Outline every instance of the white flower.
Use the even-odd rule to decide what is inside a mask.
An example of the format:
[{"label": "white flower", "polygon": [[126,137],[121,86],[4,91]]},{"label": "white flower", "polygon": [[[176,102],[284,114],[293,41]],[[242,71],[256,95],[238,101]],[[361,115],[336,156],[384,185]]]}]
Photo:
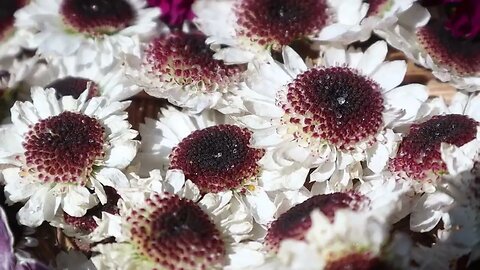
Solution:
[{"label": "white flower", "polygon": [[363,52],[349,48],[333,46],[325,48],[319,66],[308,67],[298,55],[289,47],[284,48],[283,53],[284,65],[271,60],[267,63],[257,63],[252,73],[248,89],[242,89],[243,103],[249,114],[237,118],[254,131],[252,144],[257,147],[268,147],[272,154],[267,167],[277,164],[283,168],[292,167],[297,169],[299,165],[306,168],[317,168],[311,175],[311,181],[329,181],[329,192],[351,188],[353,178],[361,178],[362,174],[361,162],[365,162],[368,169],[378,173],[385,168],[390,157],[394,155],[400,137],[393,129],[410,123],[416,119],[419,108],[427,98],[426,86],[415,84],[398,86],[403,80],[406,70],[406,63],[402,61],[383,62],[388,50],[385,42],[377,42]]},{"label": "white flower", "polygon": [[140,127],[142,139],[142,146],[139,156],[141,167],[140,172],[144,173],[154,169],[170,170],[166,173],[175,177],[178,186],[183,186],[189,179],[204,194],[214,200],[219,201],[228,198],[233,203],[239,203],[259,224],[266,224],[272,219],[275,209],[273,203],[262,186],[262,183],[267,182],[268,174],[260,164],[265,152],[262,148],[255,148],[250,146],[251,131],[238,125],[224,115],[214,111],[205,111],[201,114],[191,116],[172,108],[161,110],[161,116],[158,121],[147,119],[145,124]]},{"label": "white flower", "polygon": [[96,96],[101,96],[106,98],[111,101],[119,101],[124,100],[140,92],[141,88],[129,80],[125,79],[125,68],[120,65],[114,67],[106,71],[103,70],[96,65],[91,65],[85,68],[79,63],[79,59],[73,58],[66,58],[61,60],[57,59],[49,61],[42,70],[38,72],[27,82],[33,86],[38,86],[46,88],[55,88],[59,96],[71,95],[77,97],[87,89],[87,84],[90,83],[89,88],[89,97]]},{"label": "white flower", "polygon": [[433,12],[431,17],[430,11],[418,4],[415,4],[406,11],[399,15],[397,24],[387,25],[377,30],[376,33],[387,40],[389,44],[405,53],[407,57],[413,60],[418,64],[426,68],[430,69],[435,76],[442,81],[449,82],[459,89],[464,89],[468,91],[477,91],[480,87],[480,70],[478,66],[478,43],[475,38],[467,39],[453,37],[444,25],[444,15],[436,16],[444,13],[442,9],[447,9],[447,7],[440,7],[440,12]]},{"label": "white flower", "polygon": [[246,209],[238,208],[231,200],[231,194],[215,198],[209,194],[202,196],[199,189],[189,180],[180,185],[175,175],[169,175],[163,180],[159,171],[152,171],[149,177],[143,178],[133,175],[130,187],[118,189],[122,197],[120,217],[116,216],[109,222],[120,225],[119,235],[115,236],[118,243],[98,245],[95,250],[101,253],[92,259],[98,269],[151,269],[171,266],[176,269],[200,269],[206,266],[210,269],[220,269],[225,265],[241,260],[241,254],[257,255],[257,260],[263,259],[254,243],[250,244],[246,241],[240,243],[236,243],[239,239],[243,239],[251,231],[251,224],[245,219],[248,215]]},{"label": "white flower", "polygon": [[11,130],[5,131],[0,142],[1,156],[0,163],[10,167],[2,171],[6,183],[5,190],[8,203],[21,202],[25,203],[18,213],[20,223],[29,226],[38,226],[44,221],[52,220],[57,213],[63,212],[75,217],[81,217],[91,208],[100,203],[106,203],[105,185],[115,188],[127,185],[128,180],[121,170],[128,166],[137,153],[138,141],[131,140],[137,136],[137,132],[131,129],[126,119],[127,115],[123,110],[128,106],[130,102],[109,102],[105,98],[95,97],[88,100],[86,90],[77,100],[68,95],[57,101],[54,89],[32,88],[32,102],[17,102],[11,110],[13,126]]},{"label": "white flower", "polygon": [[389,227],[382,218],[366,211],[355,212],[351,210],[338,210],[333,219],[317,210],[311,213],[312,225],[307,233],[304,241],[294,240],[290,239],[282,241],[278,253],[270,256],[262,266],[256,269],[329,269],[335,266],[338,268],[353,268],[355,264],[369,265],[371,267],[379,266],[380,262],[379,258],[382,258],[381,249],[387,240]]},{"label": "white flower", "polygon": [[[293,41],[306,38],[324,40],[349,42],[368,39],[370,31],[361,31],[362,27],[360,23],[367,13],[368,5],[360,0],[313,0],[295,1],[287,0],[281,1],[263,0],[259,1],[249,0],[202,0],[194,2],[193,11],[197,16],[194,21],[202,32],[208,36],[207,42],[217,51],[215,57],[230,63],[246,63],[256,58],[263,59],[268,58],[270,49],[278,51],[285,45],[290,45]],[[226,45],[225,49],[221,45]]]},{"label": "white flower", "polygon": [[15,26],[15,13],[26,5],[28,4],[29,0],[14,0],[10,1],[6,1],[2,2],[0,9],[2,10],[2,23],[0,27],[0,60],[4,60],[6,58],[13,58],[19,53],[21,49],[20,44],[30,37],[27,32],[19,30]]},{"label": "white flower", "polygon": [[157,26],[156,20],[159,14],[158,8],[145,9],[146,1],[140,0],[103,1],[88,3],[77,0],[32,0],[30,4],[15,14],[16,18],[15,24],[17,28],[29,32],[32,36],[24,41],[22,45],[30,49],[36,49],[38,53],[49,59],[76,58],[79,64],[86,65],[94,63],[102,68],[111,67],[128,55],[139,56],[139,45],[141,40],[147,39],[153,35]]},{"label": "white flower", "polygon": [[238,84],[243,81],[243,74],[246,69],[246,65],[226,65],[221,61],[213,58],[214,53],[205,42],[206,37],[198,31],[192,31],[182,32],[178,30],[166,31],[151,41],[142,45],[141,59],[131,58],[128,62],[127,76],[134,82],[143,87],[146,92],[154,97],[165,98],[175,105],[186,108],[193,113],[198,113],[206,109],[215,108],[227,112],[233,112],[235,103],[239,103],[235,94],[238,89]]},{"label": "white flower", "polygon": [[442,175],[449,174],[454,176],[472,167],[478,155],[480,149],[479,124],[480,116],[478,112],[480,97],[476,95],[468,95],[457,93],[448,107],[442,98],[436,98],[426,103],[422,110],[423,117],[406,131],[396,155],[390,162],[390,171],[411,183],[412,189],[415,193],[414,204],[411,215],[410,226],[412,230],[424,232],[432,229],[447,213],[454,200],[449,196],[440,191],[449,184],[442,181]]}]

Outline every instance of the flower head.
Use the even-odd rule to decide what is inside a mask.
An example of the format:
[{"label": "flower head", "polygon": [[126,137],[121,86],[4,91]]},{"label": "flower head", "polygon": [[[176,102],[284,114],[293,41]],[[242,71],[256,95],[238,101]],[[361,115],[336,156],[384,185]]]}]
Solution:
[{"label": "flower head", "polygon": [[84,92],[77,100],[68,95],[58,100],[54,89],[32,88],[32,102],[17,102],[11,110],[13,124],[10,129],[1,130],[9,140],[3,140],[0,146],[4,154],[1,162],[8,167],[2,171],[6,184],[5,190],[8,202],[26,202],[19,212],[19,219],[22,224],[38,227],[44,220],[51,221],[60,212],[64,211],[69,215],[76,217],[83,217],[89,209],[100,203],[105,204],[107,200],[104,186],[119,187],[127,184],[127,179],[121,171],[135,158],[138,142],[132,139],[138,134],[129,128],[129,124],[125,121],[126,115],[123,111],[130,103],[110,102],[104,98],[94,97],[87,101],[88,91]]}]

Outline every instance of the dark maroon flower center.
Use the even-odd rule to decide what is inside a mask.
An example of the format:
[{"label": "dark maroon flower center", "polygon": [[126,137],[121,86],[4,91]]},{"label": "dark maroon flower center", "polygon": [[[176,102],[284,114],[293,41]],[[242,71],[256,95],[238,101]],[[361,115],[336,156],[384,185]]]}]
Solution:
[{"label": "dark maroon flower center", "polygon": [[92,172],[95,160],[104,155],[104,138],[105,134],[104,129],[98,120],[82,114],[67,111],[55,116],[42,120],[34,125],[26,135],[24,144],[27,169],[42,181],[46,182],[69,183],[84,185],[90,173]]},{"label": "dark maroon flower center", "polygon": [[71,27],[76,31],[90,35],[94,35],[113,34],[131,25],[137,16],[136,12],[130,3],[126,0],[63,0],[60,12],[62,15],[65,23]]},{"label": "dark maroon flower center", "polygon": [[433,19],[424,27],[420,28],[417,32],[417,37],[421,45],[431,56],[436,63],[460,75],[474,75],[480,73],[480,44],[479,40],[463,39],[453,37],[438,20]]},{"label": "dark maroon flower center", "polygon": [[71,96],[76,99],[88,88],[88,99],[99,95],[99,88],[97,84],[91,80],[78,77],[67,77],[60,79],[56,80],[45,87],[46,88],[53,88],[56,90],[56,94],[58,98],[65,96]]},{"label": "dark maroon flower center", "polygon": [[290,239],[303,240],[308,230],[312,226],[311,213],[315,210],[319,210],[330,219],[333,220],[337,210],[342,209],[347,209],[358,210],[368,202],[367,198],[361,195],[353,193],[331,193],[333,194],[320,195],[316,195],[301,203],[293,207],[283,214],[270,225],[265,239],[267,247],[272,250],[277,250],[283,240]]},{"label": "dark maroon flower center", "polygon": [[127,221],[132,225],[131,230],[132,240],[136,245],[142,255],[147,257],[156,263],[167,269],[217,269],[222,265],[225,254],[225,247],[219,231],[206,213],[202,211],[200,207],[191,200],[179,198],[178,196],[169,194],[162,194],[154,197],[146,202],[147,208],[136,211],[134,211]]},{"label": "dark maroon flower center", "polygon": [[282,105],[289,117],[289,121],[294,124],[298,124],[303,128],[303,132],[317,138],[324,139],[342,149],[352,149],[357,142],[364,141],[372,141],[383,125],[383,99],[379,84],[346,67],[331,67],[325,68],[311,69],[297,76],[295,80],[288,85],[287,104]]},{"label": "dark maroon flower center", "polygon": [[100,204],[88,210],[86,214],[82,217],[77,217],[71,216],[64,212],[63,216],[66,223],[72,226],[76,229],[80,230],[84,232],[91,233],[98,226],[94,218],[94,217],[101,218],[102,212],[106,212],[115,215],[119,214],[119,209],[117,203],[120,197],[114,188],[106,186],[104,188],[106,194],[107,200],[106,204]]},{"label": "dark maroon flower center", "polygon": [[325,270],[375,270],[392,269],[387,264],[383,262],[378,258],[369,253],[354,253],[347,255],[333,261],[328,262],[325,268]]},{"label": "dark maroon flower center", "polygon": [[440,147],[442,142],[454,145],[459,147],[475,139],[476,137],[478,122],[464,115],[451,114],[447,115],[435,116],[428,121],[418,124],[412,125],[408,134],[401,143],[396,157],[390,163],[390,167],[393,171],[406,173],[410,177],[418,180],[422,180],[428,177],[429,173],[432,172],[437,174],[446,171],[446,166],[441,157]]},{"label": "dark maroon flower center", "polygon": [[15,12],[27,4],[28,0],[3,0],[1,1],[0,2],[0,41],[2,41],[8,36],[9,32],[13,29],[14,23],[15,18],[14,17]]},{"label": "dark maroon flower center", "polygon": [[258,174],[259,168],[258,162],[264,154],[264,150],[252,148],[250,146],[251,131],[247,130],[234,125],[220,125],[198,130],[194,132],[180,142],[178,146],[174,148],[170,157],[172,169],[178,169],[182,170],[186,177],[196,184],[202,192],[218,192],[241,187],[244,183],[248,182]]},{"label": "dark maroon flower center", "polygon": [[201,34],[188,34],[180,32],[176,32],[163,36],[152,41],[149,45],[146,51],[146,63],[150,68],[149,73],[153,76],[158,77],[164,81],[177,83],[183,85],[192,85],[203,84],[208,87],[217,84],[225,86],[238,80],[239,74],[245,70],[245,66],[241,65],[225,65],[222,61],[213,59],[214,53],[205,42],[206,37]]},{"label": "dark maroon flower center", "polygon": [[476,39],[478,40],[480,32],[480,2],[476,0],[422,0],[420,3],[430,8],[431,13],[434,15],[435,19],[441,20],[444,28],[453,37],[461,39],[468,39],[472,40]]},{"label": "dark maroon flower center", "polygon": [[328,5],[325,0],[305,0],[301,1],[289,0],[244,0],[239,2],[235,8],[238,23],[240,27],[238,35],[244,36],[261,45],[273,45],[278,48],[281,45],[288,45],[293,41],[316,33],[326,26],[329,19]]}]

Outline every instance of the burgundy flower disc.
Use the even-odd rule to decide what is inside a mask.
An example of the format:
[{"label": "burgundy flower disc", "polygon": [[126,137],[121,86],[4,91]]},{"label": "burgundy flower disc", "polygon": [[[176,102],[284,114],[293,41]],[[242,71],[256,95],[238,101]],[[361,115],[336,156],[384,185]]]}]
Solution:
[{"label": "burgundy flower disc", "polygon": [[235,6],[235,10],[239,27],[237,35],[245,37],[261,45],[274,45],[275,49],[279,49],[281,45],[289,45],[292,41],[312,35],[317,33],[326,26],[330,18],[327,2],[326,0],[304,0],[300,1],[292,0],[242,0]]},{"label": "burgundy flower disc", "polygon": [[4,40],[10,33],[13,29],[15,19],[14,16],[15,12],[27,4],[28,0],[4,0],[0,2],[0,42],[3,42]]},{"label": "burgundy flower disc", "polygon": [[425,27],[420,28],[417,32],[417,38],[425,51],[431,56],[435,63],[446,68],[450,71],[462,76],[473,75],[478,75],[480,72],[480,43],[478,39],[470,39],[454,38],[451,34],[443,25],[440,21],[432,19]]},{"label": "burgundy flower disc", "polygon": [[154,197],[146,202],[146,207],[133,212],[127,220],[131,225],[131,237],[138,249],[140,253],[139,255],[145,257],[159,265],[160,269],[182,270],[207,269],[215,269],[220,268],[225,257],[225,246],[220,233],[209,217],[197,204],[190,200],[181,198],[176,195],[168,194],[162,194]]},{"label": "burgundy flower disc", "polygon": [[106,212],[115,215],[119,213],[117,203],[120,197],[113,187],[103,186],[106,194],[107,200],[106,204],[100,204],[88,210],[86,214],[82,217],[77,217],[71,216],[64,212],[63,216],[66,223],[79,230],[87,233],[91,233],[95,229],[98,227],[94,217],[101,218],[102,212]]},{"label": "burgundy flower disc", "polygon": [[418,124],[412,125],[408,134],[401,143],[396,157],[390,163],[391,170],[397,172],[402,172],[411,178],[418,180],[422,180],[427,178],[432,173],[438,174],[446,171],[446,166],[441,157],[440,147],[442,142],[452,144],[459,147],[475,139],[476,137],[478,122],[464,115],[450,114],[448,115],[434,116],[428,121]]},{"label": "burgundy flower disc", "polygon": [[40,180],[44,182],[69,183],[83,185],[93,169],[95,160],[103,156],[104,152],[105,135],[104,128],[97,119],[82,114],[66,111],[58,115],[41,120],[31,127],[30,131],[26,135],[23,145],[25,150],[26,163],[28,172],[33,174]]},{"label": "burgundy flower disc", "polygon": [[345,270],[349,269],[362,270],[379,270],[386,269],[384,270],[391,269],[387,265],[378,258],[367,252],[368,253],[354,253],[346,255],[334,260],[327,263],[325,270]]},{"label": "burgundy flower disc", "polygon": [[275,251],[279,248],[281,242],[286,239],[290,239],[303,240],[312,223],[310,215],[315,210],[319,210],[330,219],[333,220],[337,210],[342,209],[347,209],[358,210],[370,202],[367,197],[354,193],[331,193],[333,194],[318,195],[314,196],[303,202],[293,207],[281,215],[278,219],[271,223],[266,236],[265,241],[268,248]]},{"label": "burgundy flower disc", "polygon": [[96,36],[94,35],[113,34],[131,25],[136,18],[137,14],[133,6],[126,0],[63,0],[61,5],[60,12],[65,23],[75,31],[86,34]]},{"label": "burgundy flower disc", "polygon": [[298,75],[294,81],[288,85],[286,101],[282,106],[288,116],[288,121],[292,124],[300,126],[306,135],[328,141],[341,149],[353,149],[356,143],[363,141],[373,142],[375,135],[382,129],[384,104],[380,86],[375,82],[359,74],[355,70],[345,67],[314,68]]},{"label": "burgundy flower disc", "polygon": [[46,88],[53,88],[56,90],[56,94],[58,98],[65,96],[71,96],[76,99],[88,88],[88,99],[99,95],[99,86],[94,82],[88,79],[77,77],[71,77],[70,76],[56,80],[45,87]]},{"label": "burgundy flower disc", "polygon": [[182,170],[186,177],[198,186],[202,192],[217,192],[239,188],[245,183],[249,182],[257,176],[259,169],[258,162],[264,154],[264,150],[250,147],[251,131],[234,125],[217,125],[193,132],[187,137],[180,142],[178,146],[174,148],[170,157],[171,163],[171,169],[178,169]]},{"label": "burgundy flower disc", "polygon": [[214,53],[205,42],[206,37],[201,34],[195,33],[188,34],[180,32],[175,32],[165,36],[159,37],[151,42],[145,52],[145,63],[151,76],[160,78],[163,81],[170,82],[174,82],[181,85],[204,85],[208,87],[215,85],[225,87],[232,83],[237,81],[241,72],[245,71],[245,66],[241,65],[225,65],[222,61],[213,59]]}]

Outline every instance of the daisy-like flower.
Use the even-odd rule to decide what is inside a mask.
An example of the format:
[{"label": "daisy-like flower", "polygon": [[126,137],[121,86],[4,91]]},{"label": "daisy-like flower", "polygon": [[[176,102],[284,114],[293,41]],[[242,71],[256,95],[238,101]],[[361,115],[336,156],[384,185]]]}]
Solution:
[{"label": "daisy-like flower", "polygon": [[301,165],[307,168],[317,168],[311,175],[311,181],[327,181],[326,193],[351,187],[353,178],[361,178],[362,172],[361,162],[366,162],[366,167],[373,172],[381,172],[387,164],[389,158],[394,155],[399,135],[392,129],[412,122],[416,118],[418,110],[427,98],[426,86],[415,84],[398,86],[402,81],[406,71],[406,63],[402,61],[384,62],[387,51],[386,42],[376,42],[364,52],[350,48],[338,47],[325,47],[319,65],[308,67],[297,53],[288,47],[283,50],[284,65],[272,60],[267,63],[257,63],[250,77],[249,88],[242,91],[245,107],[251,115],[242,116],[237,119],[244,123],[254,131],[252,144],[258,147],[268,147],[273,153],[268,165],[279,164],[284,168]]},{"label": "daisy-like flower", "polygon": [[282,242],[288,240],[294,240],[303,241],[312,226],[311,214],[315,211],[319,211],[331,221],[334,221],[338,212],[347,209],[356,212],[363,212],[367,211],[379,215],[384,215],[387,211],[389,216],[395,213],[400,205],[398,199],[407,189],[397,188],[394,182],[391,181],[383,185],[379,185],[365,192],[361,192],[354,190],[324,194],[323,195],[320,183],[315,183],[312,188],[311,194],[309,198],[297,204],[285,211],[282,207],[283,202],[276,200],[279,204],[278,210],[276,214],[277,219],[270,224],[264,242],[265,246],[267,250],[274,253],[277,252]]},{"label": "daisy-like flower", "polygon": [[6,183],[5,194],[9,203],[22,202],[26,204],[18,211],[19,222],[28,226],[39,226],[44,220],[49,221],[62,211],[74,217],[84,216],[89,209],[100,203],[105,204],[107,200],[104,186],[118,187],[128,185],[128,180],[121,170],[128,166],[137,153],[138,141],[132,140],[137,136],[137,132],[131,129],[126,119],[127,115],[123,110],[128,106],[130,102],[110,102],[104,98],[95,97],[87,101],[88,92],[86,90],[77,100],[68,95],[57,101],[55,89],[32,88],[32,102],[18,102],[11,108],[13,127],[2,135],[0,147],[2,153],[0,162],[10,167],[2,171]]},{"label": "daisy-like flower", "polygon": [[113,236],[117,235],[116,231],[119,226],[114,224],[109,224],[110,216],[119,214],[118,202],[121,197],[113,187],[103,186],[106,199],[104,203],[96,205],[92,208],[88,209],[84,215],[80,217],[72,216],[65,212],[59,212],[49,223],[55,227],[61,228],[64,234],[70,237],[74,237],[78,243],[87,246]]},{"label": "daisy-like flower", "polygon": [[347,209],[337,210],[334,218],[317,210],[313,212],[309,218],[312,223],[305,236],[305,240],[301,241],[290,239],[282,241],[278,253],[269,257],[259,269],[302,269],[306,270],[321,269],[331,270],[338,269],[392,269],[392,265],[399,266],[399,261],[389,261],[390,254],[385,254],[383,247],[388,238],[388,226],[383,216],[363,211],[358,212]]},{"label": "daisy-like flower", "polygon": [[459,36],[447,26],[445,24],[445,20],[449,20],[447,14],[451,13],[450,9],[451,5],[443,5],[435,11],[431,9],[431,16],[429,10],[415,3],[409,10],[400,15],[398,23],[387,28],[378,30],[376,33],[385,38],[394,47],[402,51],[410,58],[414,60],[418,64],[432,70],[433,74],[442,81],[449,82],[460,89],[464,89],[468,91],[476,91],[480,89],[480,54],[479,37],[478,33],[474,36]]},{"label": "daisy-like flower", "polygon": [[150,38],[155,32],[157,25],[156,20],[159,14],[159,10],[152,8],[145,8],[146,2],[142,0],[124,0],[114,1],[92,0],[32,0],[30,4],[15,14],[16,18],[15,26],[33,35],[24,41],[22,45],[30,49],[36,49],[38,53],[49,59],[62,59],[66,57],[74,57],[81,65],[88,65],[94,63],[102,68],[110,67],[117,62],[122,61],[124,57],[131,55],[138,56],[140,41]]},{"label": "daisy-like flower", "polygon": [[246,65],[226,65],[222,61],[213,59],[214,53],[205,42],[206,38],[202,33],[193,31],[188,33],[176,30],[172,32],[168,31],[144,45],[141,60],[131,61],[127,74],[133,81],[142,86],[147,93],[155,97],[166,98],[175,105],[187,108],[194,113],[198,113],[205,109],[215,107],[229,111],[235,102],[233,93],[238,89],[238,85],[243,79],[243,74],[246,69]]},{"label": "daisy-like flower", "polygon": [[8,109],[9,111],[15,100],[22,100],[24,87],[23,86],[23,82],[30,80],[30,78],[37,70],[41,70],[41,67],[38,63],[39,57],[22,57],[21,56],[14,58],[5,58],[0,61],[0,121],[10,121],[5,117],[9,115]]},{"label": "daisy-like flower", "polygon": [[139,128],[142,138],[142,145],[139,157],[143,173],[153,169],[167,169],[176,174],[180,184],[188,180],[192,181],[203,194],[208,194],[217,200],[226,200],[239,201],[246,207],[257,222],[263,224],[271,221],[275,208],[261,184],[266,181],[265,173],[259,161],[263,158],[265,151],[261,148],[255,148],[250,145],[252,134],[249,130],[235,124],[224,115],[214,111],[206,111],[199,115],[190,116],[173,108],[161,110],[162,115],[159,120],[146,119],[146,123]]},{"label": "daisy-like flower", "polygon": [[280,51],[282,46],[289,45],[296,40],[311,39],[350,42],[367,39],[371,33],[362,31],[360,23],[368,11],[368,5],[360,0],[306,0],[302,1],[286,0],[277,1],[273,0],[198,0],[193,5],[193,11],[197,16],[194,21],[202,31],[208,36],[207,43],[212,45],[218,51],[214,57],[224,60],[229,63],[246,63],[255,58],[263,58],[270,54],[270,49]]},{"label": "daisy-like flower", "polygon": [[446,199],[441,200],[437,200],[430,204],[427,204],[428,208],[424,213],[435,219],[441,218],[443,225],[436,233],[437,239],[434,245],[430,247],[424,246],[418,246],[412,252],[414,261],[419,265],[419,269],[451,269],[452,265],[456,269],[462,269],[462,265],[466,269],[475,268],[472,264],[480,259],[479,253],[480,243],[480,218],[479,214],[480,204],[480,191],[479,164],[476,162],[474,167],[460,173],[449,170],[449,174],[444,177],[444,181],[448,184],[436,192],[436,198],[442,196]]},{"label": "daisy-like flower", "polygon": [[238,250],[240,244],[236,244],[234,238],[248,231],[249,222],[244,219],[246,215],[245,209],[234,208],[225,200],[219,200],[209,195],[202,196],[200,190],[189,179],[183,184],[178,182],[176,178],[169,175],[163,181],[159,171],[152,171],[149,178],[142,178],[132,179],[130,188],[118,190],[122,197],[120,216],[114,217],[111,223],[121,224],[119,234],[116,238],[116,243],[99,245],[94,249],[101,253],[92,259],[98,269],[223,269],[235,255],[233,249]]},{"label": "daisy-like flower", "polygon": [[13,57],[20,52],[21,47],[20,46],[21,42],[28,37],[27,33],[22,31],[18,31],[15,26],[15,13],[22,8],[28,4],[29,0],[11,0],[7,1],[3,1],[0,4],[0,10],[2,11],[0,15],[0,59],[8,57]]},{"label": "daisy-like flower", "polygon": [[125,69],[119,65],[107,72],[103,71],[98,66],[94,65],[84,68],[78,63],[78,59],[72,58],[68,58],[60,61],[56,60],[50,61],[42,71],[37,72],[34,77],[27,82],[33,86],[38,86],[46,88],[55,88],[58,97],[70,95],[77,98],[88,88],[88,97],[101,96],[106,98],[111,101],[119,101],[124,100],[140,92],[141,88],[136,85],[131,81],[125,78]]},{"label": "daisy-like flower", "polygon": [[461,93],[457,93],[448,107],[442,98],[436,98],[427,103],[424,109],[425,116],[419,121],[413,124],[406,133],[399,146],[397,154],[389,163],[390,171],[411,183],[413,189],[416,194],[415,203],[410,221],[411,229],[415,231],[429,231],[443,218],[453,201],[451,197],[437,190],[445,188],[446,183],[442,182],[442,175],[448,174],[455,175],[472,167],[480,150],[479,131],[479,116],[478,109],[480,97],[472,95],[469,96]]}]

